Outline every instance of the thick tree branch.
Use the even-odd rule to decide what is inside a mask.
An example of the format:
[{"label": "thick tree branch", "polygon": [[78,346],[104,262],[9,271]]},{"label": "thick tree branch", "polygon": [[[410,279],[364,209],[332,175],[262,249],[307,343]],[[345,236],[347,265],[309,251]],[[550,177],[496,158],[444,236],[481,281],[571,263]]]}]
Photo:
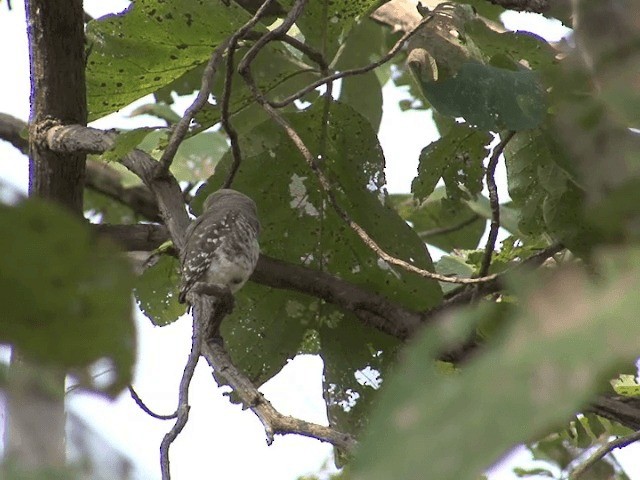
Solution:
[{"label": "thick tree branch", "polygon": [[[154,195],[146,186],[123,187],[120,172],[105,164],[89,160],[86,164],[86,173],[85,186],[93,190],[109,197],[126,205],[136,213],[151,221],[161,221],[157,204]],[[0,140],[4,140],[10,143],[24,154],[28,154],[28,140],[21,137],[22,132],[28,132],[28,123],[10,115],[0,113]],[[55,135],[55,132],[60,132],[59,127],[55,127],[51,135],[51,140],[57,142],[60,149],[67,149],[66,144],[68,143],[69,150],[73,151],[73,130],[68,130],[66,134]],[[93,139],[96,144],[92,147],[100,153],[105,146],[100,139]],[[101,138],[105,133],[101,132]]]},{"label": "thick tree branch", "polygon": [[93,227],[97,234],[109,237],[125,251],[151,251],[156,249],[162,244],[170,239],[168,230],[164,225],[150,224],[121,225],[101,224],[95,224]]},{"label": "thick tree branch", "polygon": [[419,313],[395,303],[378,294],[370,292],[362,288],[327,273],[302,266],[292,264],[261,255],[256,269],[250,280],[276,288],[282,288],[296,291],[317,297],[353,313],[365,324],[402,340],[408,339],[423,324],[423,316]]},{"label": "thick tree branch", "polygon": [[138,185],[130,187],[124,187],[120,173],[116,170],[106,164],[93,161],[87,161],[86,187],[87,187],[127,206],[132,209],[135,213],[142,216],[146,219],[152,221],[157,222],[161,221],[159,210],[154,196],[150,190],[144,185]]},{"label": "thick tree branch", "polygon": [[[364,324],[405,341],[419,328],[423,321],[424,315],[395,303],[378,294],[374,293],[327,273],[299,265],[292,264],[261,254],[256,269],[251,277],[252,281],[270,287],[295,291],[320,298],[355,314]],[[145,224],[129,225],[110,225],[101,224],[93,226],[96,232],[109,237],[128,251],[152,251],[169,239],[168,230],[162,225]]]},{"label": "thick tree branch", "polygon": [[615,422],[620,423],[634,430],[640,430],[640,398],[628,397],[617,395],[602,395],[592,402],[586,409],[588,411]]}]

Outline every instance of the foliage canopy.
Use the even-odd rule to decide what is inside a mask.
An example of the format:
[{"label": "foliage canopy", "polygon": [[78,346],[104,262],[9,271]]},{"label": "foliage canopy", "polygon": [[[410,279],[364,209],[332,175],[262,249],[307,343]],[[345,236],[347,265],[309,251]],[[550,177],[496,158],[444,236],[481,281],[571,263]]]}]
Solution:
[{"label": "foliage canopy", "polygon": [[[337,305],[331,293],[313,292],[301,283],[286,289],[255,282],[238,292],[235,312],[222,324],[225,344],[234,362],[257,386],[266,382],[298,353],[316,353],[324,359],[324,395],[331,427],[362,439],[348,474],[354,478],[402,478],[475,479],[512,446],[528,442],[534,455],[564,472],[583,450],[623,430],[621,426],[589,413],[589,403],[637,354],[640,266],[637,231],[640,152],[638,131],[640,30],[619,13],[606,11],[613,26],[596,41],[590,37],[593,17],[603,13],[592,1],[575,2],[576,13],[586,20],[574,33],[575,46],[555,45],[527,32],[505,32],[498,17],[505,9],[482,1],[446,3],[412,21],[416,32],[390,60],[365,72],[347,72],[383,58],[399,39],[383,15],[371,15],[381,2],[374,0],[310,1],[288,33],[294,40],[274,35],[244,72],[236,69],[260,36],[269,35],[298,2],[280,0],[277,13],[263,17],[218,65],[208,101],[197,113],[170,171],[193,198],[189,207],[197,214],[206,195],[227,183],[256,200],[262,225],[261,253],[287,263],[330,274],[420,317],[424,327],[401,337],[365,321],[364,305]],[[46,206],[30,202],[0,211],[0,223],[15,235],[2,241],[18,257],[0,260],[0,270],[13,272],[2,293],[20,298],[23,286],[52,293],[25,309],[11,310],[12,326],[0,324],[2,338],[41,359],[67,367],[84,366],[106,355],[117,365],[116,389],[130,382],[134,333],[124,314],[132,288],[139,306],[154,325],[166,325],[185,312],[177,302],[176,258],[164,254],[133,282],[110,247],[90,245],[88,227]],[[90,119],[102,118],[151,93],[154,100],[135,112],[160,118],[167,126],[122,133],[113,150],[90,161],[108,162],[124,188],[142,188],[142,183],[118,162],[136,147],[159,160],[181,115],[172,109],[176,97],[198,92],[211,54],[253,17],[252,2],[136,0],[126,11],[87,23],[87,82]],[[385,159],[376,135],[382,116],[382,87],[389,82],[408,87],[406,109],[430,109],[442,138],[423,147],[411,193],[389,195],[385,188]],[[111,199],[94,183],[86,189],[85,210],[93,221],[114,224],[156,222],[123,196]],[[383,260],[348,221],[356,223],[383,251],[420,269],[467,279],[495,274],[499,277],[457,287]],[[506,162],[509,202],[482,188],[494,182],[491,158]],[[37,334],[24,334],[34,318],[47,318],[47,337],[59,338],[55,350],[43,345]],[[266,97],[314,157],[311,165],[293,136],[262,107]],[[498,224],[510,235],[500,246],[492,237],[480,244],[487,222],[495,235]],[[600,461],[601,478],[626,478],[615,464]],[[346,75],[321,89],[304,88],[336,71]],[[28,261],[32,248],[57,260],[46,265]],[[445,251],[435,263],[426,245]],[[520,474],[555,474],[552,467]],[[77,335],[93,337],[79,349]]]}]

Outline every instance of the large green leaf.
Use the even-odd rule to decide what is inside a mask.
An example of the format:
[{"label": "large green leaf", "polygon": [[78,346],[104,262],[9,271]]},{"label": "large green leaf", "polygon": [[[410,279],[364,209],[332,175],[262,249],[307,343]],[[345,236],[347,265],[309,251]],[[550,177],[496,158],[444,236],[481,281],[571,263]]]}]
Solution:
[{"label": "large green leaf", "polygon": [[480,311],[475,307],[448,317],[445,328],[426,330],[406,352],[404,362],[385,384],[367,434],[363,439],[353,464],[353,479],[372,480],[394,478],[412,479],[435,478],[442,480],[475,480],[494,462],[514,445],[568,420],[606,383],[601,381],[622,361],[632,361],[637,355],[637,339],[640,334],[640,324],[637,319],[640,300],[635,293],[640,287],[640,250],[629,249],[601,254],[598,279],[592,279],[585,270],[570,268],[557,271],[549,278],[520,279],[516,284],[524,300],[518,314],[512,317],[510,332],[456,375],[442,375],[435,366],[433,358],[452,333],[477,320],[479,314],[492,315],[491,311]]},{"label": "large green leaf", "polygon": [[535,73],[525,69],[515,71],[474,62],[468,62],[462,66],[455,77],[433,82],[421,82],[423,92],[430,103],[439,113],[456,118],[461,116],[470,124],[480,129],[497,131],[506,129],[511,130],[524,130],[534,128],[541,123],[546,112],[546,103],[543,90]]},{"label": "large green leaf", "polygon": [[554,61],[552,50],[543,40],[522,34],[497,34],[485,25],[468,5],[444,4],[434,10],[434,15],[410,41],[407,62],[425,97],[440,114],[456,118],[462,117],[468,123],[481,129],[497,131],[505,129],[512,130],[523,130],[536,127],[543,121],[546,110],[545,94],[536,72],[530,69],[543,63],[547,65]]},{"label": "large green leaf", "polygon": [[90,118],[95,119],[115,111],[171,82],[186,72],[207,61],[216,46],[250,18],[249,13],[231,1],[227,7],[222,0],[168,2],[161,0],[137,0],[122,14],[107,16],[89,23],[87,29],[89,52],[87,63],[87,83]]},{"label": "large green leaf", "polygon": [[433,192],[438,181],[443,177],[446,187],[447,196],[452,200],[469,199],[473,198],[482,191],[483,161],[487,154],[486,146],[491,140],[489,133],[476,130],[463,125],[455,124],[443,137],[424,148],[421,153],[417,176],[412,183],[412,191],[417,199],[421,200],[427,197]]},{"label": "large green leaf", "polygon": [[537,71],[546,68],[551,67],[557,63],[556,56],[557,52],[542,37],[526,32],[504,32],[500,33],[490,28],[482,20],[472,20],[466,24],[465,31],[483,53],[491,64],[502,63],[506,65],[521,65]]},{"label": "large green leaf", "polygon": [[[272,122],[265,122],[242,139],[244,157],[233,186],[254,198],[257,204],[262,227],[260,240],[262,251],[271,256],[317,269],[325,270],[415,309],[425,309],[440,302],[441,291],[437,283],[384,264],[330,207],[320,188],[315,175],[282,130]],[[361,327],[352,315],[320,303],[315,299],[284,291],[276,295],[262,287],[244,288],[238,295],[238,308],[222,327],[225,341],[235,359],[244,370],[258,373],[254,380],[263,383],[300,349],[304,334],[310,329],[318,332],[323,351],[333,345],[341,351],[341,357],[331,354],[326,360],[325,390],[336,386],[337,392],[364,391],[353,375],[368,365],[382,369],[380,357],[386,360],[391,357],[396,341],[372,329]],[[430,270],[432,265],[426,249],[418,237],[395,212],[384,203],[383,156],[370,123],[351,108],[340,103],[331,105],[327,133],[322,134],[323,101],[306,111],[286,116],[314,154],[320,151],[320,145],[324,138],[324,152],[320,167],[332,180],[337,201],[385,250]],[[274,337],[273,342],[287,342],[287,349],[265,350],[264,357],[246,353],[247,345],[255,342],[256,331]],[[196,198],[196,210],[207,193],[218,188],[226,177],[232,157],[228,154],[222,160],[209,184]],[[351,335],[358,330],[360,348],[344,347],[335,339]],[[245,328],[250,338],[239,336],[233,328],[244,324],[253,326]],[[340,400],[333,395],[330,409],[338,408]],[[341,426],[350,429],[355,423]]]},{"label": "large green leaf", "polygon": [[506,147],[505,152],[509,192],[513,200],[513,204],[519,211],[519,229],[525,235],[533,237],[546,233],[556,240],[564,242],[568,247],[580,252],[584,252],[601,238],[599,232],[588,223],[584,205],[585,193],[575,181],[573,175],[564,167],[567,163],[565,153],[547,130],[538,129],[530,131],[518,133]]},{"label": "large green leaf", "polygon": [[144,314],[155,326],[163,326],[174,322],[181,315],[185,313],[185,306],[178,303],[178,293],[177,288],[180,282],[178,260],[167,255],[161,255],[157,262],[152,266],[148,268],[136,279],[135,294],[139,307]]},{"label": "large green leaf", "polygon": [[[71,368],[82,369],[101,359],[107,359],[112,366],[113,380],[105,389],[110,393],[116,393],[130,382],[135,354],[135,332],[131,317],[131,297],[132,277],[127,261],[117,249],[107,242],[93,237],[88,226],[54,205],[30,199],[16,207],[0,207],[0,224],[5,234],[0,237],[0,250],[4,253],[0,261],[0,290],[3,301],[3,319],[0,323],[0,339],[14,345],[28,357],[40,362]],[[95,385],[89,384],[85,387],[100,389]]]}]

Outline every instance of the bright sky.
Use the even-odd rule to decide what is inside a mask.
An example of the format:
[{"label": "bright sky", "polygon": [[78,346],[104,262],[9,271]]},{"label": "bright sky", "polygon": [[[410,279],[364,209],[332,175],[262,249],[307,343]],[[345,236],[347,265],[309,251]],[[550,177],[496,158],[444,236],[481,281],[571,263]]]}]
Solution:
[{"label": "bright sky", "polygon": [[[207,366],[201,362],[196,372],[191,389],[191,407],[189,423],[171,448],[171,469],[175,479],[210,477],[207,471],[213,471],[218,478],[254,478],[286,480],[317,471],[331,455],[331,447],[314,440],[294,436],[278,437],[272,446],[267,447],[262,426],[253,414],[229,403],[213,380]],[[134,385],[147,404],[157,413],[170,413],[176,409],[177,388],[190,345],[190,321],[184,318],[164,328],[153,327],[139,312],[136,316],[140,345]],[[152,419],[139,409],[126,393],[113,403],[87,394],[69,395],[69,407],[82,416],[114,445],[135,460],[148,474],[148,478],[159,478],[159,444],[171,423]],[[384,113],[379,137],[387,159],[387,179],[390,192],[408,192],[417,167],[419,151],[438,136],[427,112],[400,112],[397,104],[403,92],[392,87],[386,87]],[[13,0],[13,10],[8,13],[5,2],[0,3],[0,37],[4,46],[0,55],[5,74],[0,77],[0,111],[27,120],[29,110],[29,75],[23,1]],[[322,363],[318,357],[304,356],[295,359],[275,378],[261,389],[280,412],[316,422],[326,423],[321,386]],[[23,193],[27,191],[28,169],[26,158],[6,143],[0,141],[0,181]],[[567,32],[561,25],[549,23],[537,15],[508,14],[508,28],[531,30],[554,41]],[[129,4],[123,0],[112,1],[86,0],[85,9],[94,16],[120,11]],[[138,127],[142,120],[125,118],[131,107],[96,123],[98,127]],[[492,479],[504,480],[515,478],[508,467],[492,473]],[[528,456],[517,455],[517,465]],[[505,191],[503,179],[499,183]]]}]

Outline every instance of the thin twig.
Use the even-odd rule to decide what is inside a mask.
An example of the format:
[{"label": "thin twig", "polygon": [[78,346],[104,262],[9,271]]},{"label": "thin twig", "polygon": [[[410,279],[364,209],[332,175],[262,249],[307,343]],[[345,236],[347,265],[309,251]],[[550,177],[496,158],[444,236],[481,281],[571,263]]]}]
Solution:
[{"label": "thin twig", "polygon": [[170,139],[164,152],[159,162],[157,174],[160,177],[167,174],[179,147],[186,136],[191,122],[195,116],[204,106],[207,102],[212,86],[214,77],[229,40],[225,40],[218,45],[212,54],[205,68],[202,78],[201,87],[193,103],[188,107],[180,120],[175,126]]},{"label": "thin twig", "polygon": [[168,420],[172,419],[177,418],[177,411],[169,415],[164,415],[158,414],[154,412],[145,404],[141,398],[134,389],[132,385],[128,385],[128,389],[132,398],[139,407],[146,413],[150,416],[157,419],[162,420]]},{"label": "thin twig", "polygon": [[474,214],[472,216],[465,220],[450,226],[434,228],[420,232],[418,232],[418,236],[424,239],[455,232],[475,222],[480,219],[480,215]]},{"label": "thin twig", "polygon": [[188,420],[190,406],[189,405],[189,387],[198,361],[201,353],[202,337],[202,331],[198,319],[201,317],[194,312],[193,319],[193,329],[191,350],[183,372],[179,387],[179,393],[178,406],[176,410],[177,416],[176,422],[172,428],[164,437],[161,443],[160,450],[160,460],[162,480],[170,480],[170,473],[169,450],[172,443],[182,431]]},{"label": "thin twig", "polygon": [[233,182],[235,176],[239,168],[242,159],[238,136],[237,132],[230,122],[230,118],[229,108],[232,89],[233,71],[234,73],[233,63],[235,51],[239,41],[246,37],[251,30],[267,13],[268,9],[275,0],[265,0],[255,13],[253,17],[234,33],[227,41],[228,47],[227,52],[226,73],[221,104],[221,120],[222,126],[228,136],[230,141],[233,159],[229,172],[222,188],[229,188]]},{"label": "thin twig", "polygon": [[403,46],[406,41],[410,38],[422,27],[434,18],[433,16],[427,16],[415,27],[400,38],[388,53],[376,61],[365,66],[346,70],[326,76],[308,85],[302,89],[281,101],[267,101],[273,108],[282,108],[297,100],[322,85],[348,76],[352,76],[366,73],[382,65],[387,62],[397,54]]},{"label": "thin twig", "polygon": [[614,449],[623,448],[639,440],[640,440],[640,431],[637,431],[624,437],[620,437],[599,447],[587,460],[576,468],[571,474],[569,478],[571,480],[576,480],[592,466],[598,461],[608,454],[612,452]]},{"label": "thin twig", "polygon": [[241,163],[242,158],[238,135],[230,120],[229,106],[233,80],[233,68],[234,56],[237,45],[237,40],[232,39],[229,44],[227,55],[226,72],[221,103],[221,123],[229,139],[233,158],[232,163],[225,181],[222,188],[230,188]]},{"label": "thin twig", "polygon": [[501,141],[495,148],[489,160],[486,171],[486,179],[492,216],[488,238],[486,243],[483,257],[480,269],[479,269],[478,277],[486,276],[489,270],[500,226],[500,208],[497,187],[495,180],[495,171],[500,157],[509,141],[514,137],[516,131],[509,131]]},{"label": "thin twig", "polygon": [[[257,32],[247,31],[240,35],[232,37],[228,47],[227,68],[223,93],[221,104],[221,120],[222,126],[229,138],[233,157],[232,163],[222,188],[230,188],[241,163],[242,159],[237,132],[230,121],[230,114],[229,107],[232,88],[233,72],[233,60],[238,41],[242,38],[258,40],[264,35]],[[313,61],[318,64],[321,69],[323,75],[328,75],[328,64],[323,56],[320,52],[292,37],[285,34],[281,34],[274,38],[290,45],[303,53]]]}]

